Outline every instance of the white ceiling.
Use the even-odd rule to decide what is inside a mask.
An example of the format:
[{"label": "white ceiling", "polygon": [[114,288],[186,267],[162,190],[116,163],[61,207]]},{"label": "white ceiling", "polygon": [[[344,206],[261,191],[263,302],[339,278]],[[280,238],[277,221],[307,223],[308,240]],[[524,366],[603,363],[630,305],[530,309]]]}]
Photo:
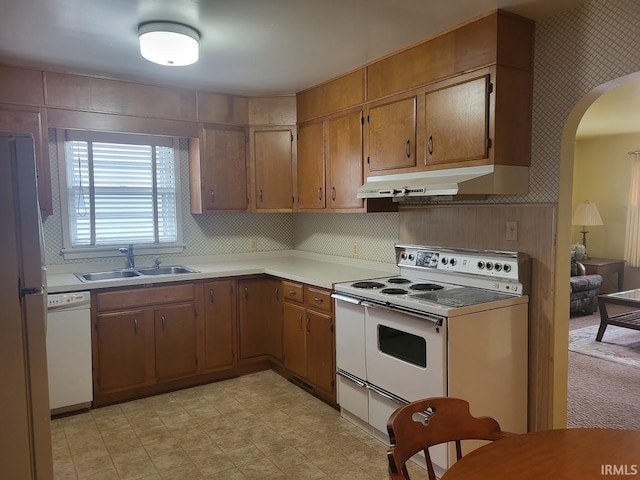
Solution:
[{"label": "white ceiling", "polygon": [[[246,95],[293,93],[309,87],[492,10],[500,8],[537,20],[582,4],[586,0],[0,0],[0,62],[47,67],[58,70],[101,75],[149,83],[164,84]],[[154,20],[171,20],[188,24],[201,32],[201,58],[197,64],[185,67],[165,67],[152,64],[141,57],[138,50],[137,27],[139,23]]]}]

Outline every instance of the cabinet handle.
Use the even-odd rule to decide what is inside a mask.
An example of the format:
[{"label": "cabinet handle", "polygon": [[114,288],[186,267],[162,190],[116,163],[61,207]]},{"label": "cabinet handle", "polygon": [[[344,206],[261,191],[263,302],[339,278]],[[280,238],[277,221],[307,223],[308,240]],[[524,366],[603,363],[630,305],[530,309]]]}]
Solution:
[{"label": "cabinet handle", "polygon": [[275,292],[275,299],[279,301],[279,287],[276,287]]},{"label": "cabinet handle", "polygon": [[427,144],[427,148],[429,155],[432,155],[433,153],[433,137],[431,136],[430,135]]},{"label": "cabinet handle", "polygon": [[248,300],[248,287],[244,287],[245,300]]},{"label": "cabinet handle", "polygon": [[318,297],[314,297],[314,302],[318,304],[322,304],[324,301],[324,299]]},{"label": "cabinet handle", "polygon": [[294,296],[298,293],[294,290],[288,290],[288,295],[293,296]]},{"label": "cabinet handle", "polygon": [[163,314],[161,317],[162,326],[163,332],[165,329],[165,317]]},{"label": "cabinet handle", "polygon": [[318,190],[318,199],[321,200],[322,200],[322,187],[319,187]]},{"label": "cabinet handle", "polygon": [[410,140],[407,140],[406,143],[405,147],[405,151],[407,158],[410,158],[411,154],[410,147]]},{"label": "cabinet handle", "polygon": [[134,334],[137,335],[138,331],[138,320],[136,319],[134,319]]},{"label": "cabinet handle", "polygon": [[214,294],[213,289],[210,289],[209,291],[210,303],[213,304],[214,302]]},{"label": "cabinet handle", "polygon": [[336,199],[336,190],[334,185],[332,188],[332,200],[335,201]]},{"label": "cabinet handle", "polygon": [[259,198],[261,204],[263,201],[263,191],[261,188],[259,191]]},{"label": "cabinet handle", "polygon": [[302,323],[303,319],[302,315],[299,315],[299,329],[302,330],[303,326],[302,328]]},{"label": "cabinet handle", "polygon": [[213,189],[210,190],[210,195],[211,203],[213,204],[215,201],[215,194]]},{"label": "cabinet handle", "polygon": [[306,323],[306,329],[309,334],[311,331],[310,321],[310,317],[308,315]]}]

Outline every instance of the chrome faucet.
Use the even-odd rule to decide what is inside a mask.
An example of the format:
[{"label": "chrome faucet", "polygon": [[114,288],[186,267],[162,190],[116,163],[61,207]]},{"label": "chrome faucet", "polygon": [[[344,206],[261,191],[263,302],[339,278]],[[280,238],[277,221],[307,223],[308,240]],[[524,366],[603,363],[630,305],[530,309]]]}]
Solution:
[{"label": "chrome faucet", "polygon": [[119,249],[120,252],[126,255],[126,268],[130,269],[135,268],[135,259],[134,255],[133,244],[129,244],[127,248],[124,247]]}]

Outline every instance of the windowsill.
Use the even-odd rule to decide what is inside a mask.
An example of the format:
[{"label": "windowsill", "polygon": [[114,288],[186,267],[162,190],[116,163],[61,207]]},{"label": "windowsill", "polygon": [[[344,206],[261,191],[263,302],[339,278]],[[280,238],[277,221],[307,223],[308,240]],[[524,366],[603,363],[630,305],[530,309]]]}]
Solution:
[{"label": "windowsill", "polygon": [[[120,246],[94,247],[75,248],[71,249],[66,248],[61,250],[61,254],[65,260],[97,258],[116,257],[120,257],[123,255],[119,250],[119,248],[128,246],[124,244]],[[182,253],[185,248],[185,244],[177,244],[155,245],[138,245],[134,244],[134,253],[137,255],[155,255],[177,253]]]}]

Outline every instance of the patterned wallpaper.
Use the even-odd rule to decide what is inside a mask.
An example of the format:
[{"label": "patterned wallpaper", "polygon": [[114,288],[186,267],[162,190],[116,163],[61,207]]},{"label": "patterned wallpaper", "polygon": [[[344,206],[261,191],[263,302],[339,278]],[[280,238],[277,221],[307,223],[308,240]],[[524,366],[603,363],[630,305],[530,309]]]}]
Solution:
[{"label": "patterned wallpaper", "polygon": [[[561,134],[568,114],[584,95],[601,84],[640,70],[640,37],[637,26],[640,15],[640,2],[636,0],[593,0],[580,7],[536,23],[533,108],[532,151],[529,194],[522,196],[493,196],[480,203],[553,203],[558,201]],[[184,142],[180,153],[184,239],[187,246],[184,256],[226,253],[242,253],[250,250],[250,239],[256,239],[258,252],[295,248],[300,250],[348,257],[353,256],[373,261],[394,262],[392,245],[396,241],[402,217],[402,213],[356,214],[223,214],[193,215],[189,214],[188,163]],[[50,133],[52,185],[55,213],[44,222],[47,264],[64,263],[60,255],[61,237],[55,132]]]}]

